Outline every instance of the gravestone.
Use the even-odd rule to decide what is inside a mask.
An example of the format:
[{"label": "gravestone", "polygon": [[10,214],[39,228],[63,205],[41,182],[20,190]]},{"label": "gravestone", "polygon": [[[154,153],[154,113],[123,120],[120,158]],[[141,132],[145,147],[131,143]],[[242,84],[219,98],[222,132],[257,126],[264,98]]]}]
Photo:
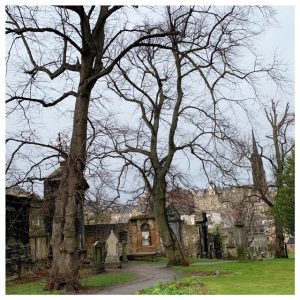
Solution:
[{"label": "gravestone", "polygon": [[245,225],[244,223],[240,221],[238,222],[236,221],[234,225],[236,230],[235,229],[236,236],[237,254],[238,258],[240,261],[244,261],[248,259],[247,255],[246,254],[246,248],[247,250],[246,242]]},{"label": "gravestone", "polygon": [[174,204],[173,203],[169,205],[167,209],[167,217],[168,223],[178,242],[181,243],[182,240],[181,235],[181,222],[180,215]]},{"label": "gravestone", "polygon": [[237,249],[234,238],[234,234],[232,230],[228,231],[227,244],[226,249],[227,247],[227,259],[236,259],[237,257]]},{"label": "gravestone", "polygon": [[101,273],[105,271],[105,264],[104,266],[105,259],[105,244],[106,243],[97,241],[93,244],[94,262],[93,273],[96,274],[97,274]]},{"label": "gravestone", "polygon": [[121,267],[121,263],[119,259],[118,246],[118,239],[114,233],[112,229],[106,243],[106,253],[105,266],[108,267],[116,267],[120,268]]}]

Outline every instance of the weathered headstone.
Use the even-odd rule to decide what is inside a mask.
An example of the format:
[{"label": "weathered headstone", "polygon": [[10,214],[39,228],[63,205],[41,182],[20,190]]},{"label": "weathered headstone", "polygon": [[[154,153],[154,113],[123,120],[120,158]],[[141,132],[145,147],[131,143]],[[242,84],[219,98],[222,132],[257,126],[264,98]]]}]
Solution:
[{"label": "weathered headstone", "polygon": [[249,260],[254,260],[254,248],[255,247],[251,246],[247,248],[248,252],[248,256]]},{"label": "weathered headstone", "polygon": [[121,267],[121,263],[119,259],[118,246],[118,239],[114,233],[112,229],[106,243],[106,252],[107,252],[105,261],[105,265],[108,267]]},{"label": "weathered headstone", "polygon": [[176,238],[179,243],[182,241],[181,234],[181,222],[180,215],[174,204],[170,204],[167,209],[167,217],[169,225],[171,229],[176,237]]},{"label": "weathered headstone", "polygon": [[232,245],[227,245],[227,259],[236,259],[237,257],[237,250],[236,246],[231,244]]},{"label": "weathered headstone", "polygon": [[105,258],[105,243],[103,242],[96,241],[93,245],[94,258],[94,262],[93,273],[97,274],[105,271],[105,264],[104,266]]},{"label": "weathered headstone", "polygon": [[235,227],[237,250],[238,259],[241,261],[244,261],[248,259],[246,252],[246,241],[245,228],[245,224],[242,222],[235,222],[234,227],[235,225]]}]

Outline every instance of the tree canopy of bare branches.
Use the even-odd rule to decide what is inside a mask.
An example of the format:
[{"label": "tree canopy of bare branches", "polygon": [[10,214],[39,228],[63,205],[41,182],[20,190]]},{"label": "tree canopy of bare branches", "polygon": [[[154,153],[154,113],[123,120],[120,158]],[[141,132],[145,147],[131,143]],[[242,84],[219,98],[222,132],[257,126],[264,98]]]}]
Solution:
[{"label": "tree canopy of bare branches", "polygon": [[[253,8],[245,7],[232,7],[221,10],[214,8],[203,9],[192,7],[166,8],[167,30],[182,33],[178,35],[168,36],[162,43],[154,42],[150,45],[146,43],[128,53],[107,78],[108,90],[125,102],[135,113],[135,122],[130,122],[131,114],[123,124],[112,115],[94,124],[101,136],[101,142],[96,138],[96,145],[104,145],[102,153],[96,148],[92,156],[100,161],[119,160],[121,165],[127,169],[135,169],[143,180],[147,191],[151,196],[160,234],[170,263],[180,264],[184,260],[180,246],[168,225],[166,213],[166,192],[171,183],[183,184],[187,181],[176,160],[184,160],[189,164],[192,156],[199,161],[204,174],[209,178],[211,175],[208,170],[215,168],[228,177],[233,175],[240,158],[230,154],[238,141],[237,130],[227,114],[227,109],[233,105],[245,107],[243,95],[231,92],[240,87],[250,87],[254,98],[259,92],[256,82],[261,76],[267,76],[276,83],[280,83],[281,76],[276,60],[272,66],[263,66],[256,61],[247,69],[239,65],[238,51],[252,51],[250,41],[252,36],[260,33],[262,29],[257,23],[253,28],[252,16]],[[108,94],[108,98],[115,97]]]},{"label": "tree canopy of bare branches", "polygon": [[[165,209],[168,182],[181,183],[187,181],[176,161],[196,157],[204,174],[208,177],[210,168],[221,170],[222,174],[230,174],[238,160],[227,155],[235,142],[236,129],[231,122],[230,110],[236,105],[245,110],[248,97],[253,99],[259,95],[258,82],[266,76],[279,86],[284,82],[279,64],[275,56],[272,64],[266,65],[258,59],[252,46],[252,40],[265,30],[274,13],[270,7],[235,6],[215,7],[180,6],[156,8],[111,6],[6,6],[6,33],[10,38],[7,60],[9,76],[19,74],[16,81],[9,80],[6,99],[8,116],[21,113],[26,124],[19,137],[8,137],[7,142],[15,145],[7,164],[7,172],[12,165],[13,160],[25,145],[44,146],[52,152],[22,177],[26,179],[42,161],[62,156],[65,160],[58,193],[56,198],[51,243],[53,251],[53,260],[51,274],[47,283],[48,289],[60,289],[75,290],[79,288],[79,270],[77,252],[82,224],[84,193],[86,185],[85,174],[88,164],[98,164],[102,167],[120,166],[117,187],[118,193],[131,169],[136,172],[143,181],[143,188],[134,188],[138,194],[145,190],[151,194],[159,230],[170,264],[184,263],[184,257],[179,243],[169,227]],[[37,109],[66,108],[65,104],[73,106],[71,136],[67,146],[60,140],[56,143],[40,142],[34,133],[32,113]],[[122,124],[111,108],[115,99],[133,109],[140,115]],[[152,20],[146,15],[157,11]],[[107,102],[111,105],[105,118]],[[247,56],[247,62],[242,60],[242,56]]]}]

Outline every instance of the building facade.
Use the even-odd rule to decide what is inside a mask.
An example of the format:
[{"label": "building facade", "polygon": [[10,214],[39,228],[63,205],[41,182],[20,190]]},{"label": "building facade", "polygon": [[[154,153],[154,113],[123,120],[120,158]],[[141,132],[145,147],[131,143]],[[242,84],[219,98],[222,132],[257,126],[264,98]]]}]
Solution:
[{"label": "building facade", "polygon": [[[267,208],[249,188],[240,189],[234,188],[217,190],[211,188],[204,190],[176,192],[176,197],[168,200],[167,214],[169,225],[177,239],[181,244],[186,257],[226,258],[231,259],[237,258],[242,247],[246,252],[247,256],[254,257],[259,255],[266,256],[272,256],[273,228],[273,222],[268,213]],[[52,221],[54,210],[54,201],[60,180],[61,169],[57,169],[44,183],[44,199],[17,189],[6,191],[6,234],[7,262],[12,256],[12,249],[16,246],[26,248],[32,262],[45,259],[51,259],[50,239],[52,230]],[[118,241],[118,251],[120,261],[126,256],[130,259],[153,258],[164,254],[164,249],[159,235],[156,221],[151,209],[139,209],[136,205],[131,211],[125,207],[126,214],[111,212],[110,223],[85,225],[79,235],[80,240],[78,250],[83,258],[91,260],[94,253],[93,246],[96,242],[105,243],[112,230]],[[140,200],[141,207],[143,207],[142,201]]]}]

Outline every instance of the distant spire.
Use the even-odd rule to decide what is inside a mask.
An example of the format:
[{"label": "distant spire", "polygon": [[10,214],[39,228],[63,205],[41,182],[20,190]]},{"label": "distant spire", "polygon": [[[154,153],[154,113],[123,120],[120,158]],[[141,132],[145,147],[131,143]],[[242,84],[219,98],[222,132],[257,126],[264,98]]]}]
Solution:
[{"label": "distant spire", "polygon": [[265,172],[262,160],[262,158],[258,151],[254,133],[253,128],[252,131],[252,152],[251,159],[252,169],[253,183],[256,190],[261,190],[265,191],[267,186]]},{"label": "distant spire", "polygon": [[252,140],[253,150],[253,154],[251,155],[258,155],[258,151],[256,142],[254,132],[252,128]]}]

